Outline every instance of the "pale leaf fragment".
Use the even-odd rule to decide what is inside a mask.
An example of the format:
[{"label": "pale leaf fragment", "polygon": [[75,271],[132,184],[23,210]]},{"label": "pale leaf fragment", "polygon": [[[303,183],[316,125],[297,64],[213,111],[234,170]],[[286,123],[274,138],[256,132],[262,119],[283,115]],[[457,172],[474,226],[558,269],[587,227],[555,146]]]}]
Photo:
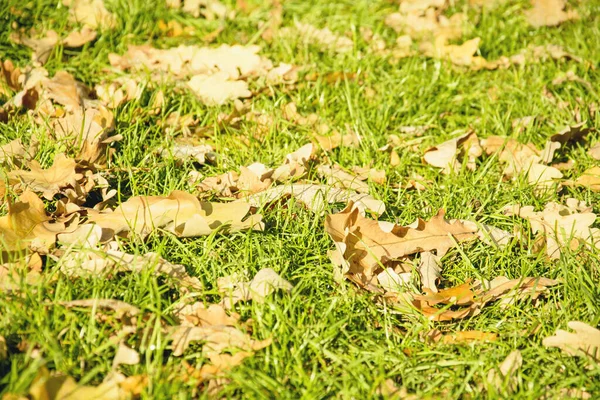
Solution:
[{"label": "pale leaf fragment", "polygon": [[566,6],[566,0],[532,0],[533,8],[529,9],[524,12],[526,18],[530,25],[537,28],[544,26],[557,26],[564,22],[571,20],[578,19],[579,16],[576,10],[565,10]]},{"label": "pale leaf fragment", "polygon": [[434,293],[438,291],[436,286],[436,282],[441,278],[441,265],[440,261],[441,257],[439,257],[428,251],[426,251],[421,253],[421,256],[418,268],[419,273],[421,277],[421,283],[423,288],[428,288]]},{"label": "pale leaf fragment", "polygon": [[115,369],[120,365],[134,365],[139,364],[140,360],[140,356],[137,351],[129,347],[122,342],[120,342],[113,360],[112,368]]},{"label": "pale leaf fragment", "polygon": [[80,23],[93,29],[100,28],[110,29],[116,27],[117,22],[115,16],[106,9],[103,0],[63,0],[63,4],[69,7],[69,19],[76,23]]},{"label": "pale leaf fragment", "polygon": [[227,277],[219,281],[219,291],[226,295],[221,304],[226,308],[230,308],[239,301],[246,301],[253,300],[259,302],[264,302],[265,298],[276,290],[281,290],[289,292],[293,287],[289,282],[282,278],[271,268],[264,268],[259,271],[251,281],[247,282],[231,282],[231,278]]},{"label": "pale leaf fragment", "polygon": [[566,324],[573,332],[558,329],[554,336],[547,337],[542,342],[545,347],[558,347],[567,354],[573,356],[584,356],[596,362],[600,362],[600,330],[597,329],[585,323],[577,321],[571,321]]}]

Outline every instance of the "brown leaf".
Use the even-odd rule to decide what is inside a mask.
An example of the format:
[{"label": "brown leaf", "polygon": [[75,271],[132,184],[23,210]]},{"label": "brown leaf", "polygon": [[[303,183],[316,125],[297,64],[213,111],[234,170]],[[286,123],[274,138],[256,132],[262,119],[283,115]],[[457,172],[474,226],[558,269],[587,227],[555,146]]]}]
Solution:
[{"label": "brown leaf", "polygon": [[577,185],[586,187],[593,191],[600,191],[600,169],[599,165],[594,167],[590,168],[583,172],[581,176],[576,179],[574,183]]},{"label": "brown leaf", "polygon": [[18,33],[14,32],[10,34],[9,39],[15,43],[24,45],[31,48],[33,50],[32,59],[35,62],[42,64],[46,63],[53,50],[60,40],[58,34],[53,30],[49,30],[45,32],[45,36],[43,37],[34,38],[34,36],[38,36],[35,30],[33,30],[28,33],[32,36],[28,37],[23,33]]},{"label": "brown leaf", "polygon": [[337,214],[326,216],[325,227],[326,231],[336,244],[337,261],[343,261],[346,265],[343,269],[345,274],[356,275],[360,281],[369,282],[377,274],[377,270],[386,262],[399,259],[405,256],[419,252],[436,250],[438,256],[442,256],[458,242],[474,239],[476,230],[458,221],[451,223],[445,221],[443,209],[428,222],[418,219],[413,225],[405,227],[385,222],[381,222],[368,219],[361,215],[352,202],[345,209]]},{"label": "brown leaf", "polygon": [[19,251],[27,249],[43,253],[47,253],[50,248],[54,246],[57,234],[65,230],[64,224],[58,223],[49,223],[50,219],[47,215],[42,201],[32,191],[25,191],[15,203],[9,203],[7,215],[0,217],[0,241],[4,250],[10,252]]},{"label": "brown leaf", "polygon": [[117,350],[112,363],[112,368],[115,369],[120,365],[134,365],[139,364],[140,360],[140,356],[137,351],[129,347],[122,342],[120,342],[118,346]]},{"label": "brown leaf", "polygon": [[77,164],[74,160],[67,157],[63,154],[58,154],[55,158],[52,166],[47,169],[43,169],[37,161],[33,160],[30,163],[30,171],[20,170],[11,171],[8,175],[10,182],[14,185],[18,184],[24,190],[29,190],[42,193],[46,199],[51,200],[55,194],[60,193],[63,188],[76,186],[78,180],[82,178],[81,174],[77,173],[75,169]]},{"label": "brown leaf", "polygon": [[546,239],[546,251],[548,256],[552,259],[558,259],[564,248],[569,248],[574,251],[581,244],[591,247],[597,247],[597,244],[600,240],[600,231],[596,228],[590,227],[596,221],[596,214],[592,213],[586,209],[580,212],[579,206],[573,206],[574,199],[568,199],[566,206],[553,202],[547,204],[542,212],[535,212],[533,206],[517,207],[516,212],[508,212],[529,220],[533,233],[541,233],[545,235]]},{"label": "brown leaf", "polygon": [[185,140],[178,140],[169,147],[159,149],[161,156],[170,158],[185,162],[185,161],[194,160],[200,164],[210,163],[215,161],[217,156],[214,152],[212,146],[205,144],[198,144]]},{"label": "brown leaf", "polygon": [[336,164],[332,166],[324,165],[317,167],[317,173],[326,180],[326,184],[331,186],[353,190],[362,193],[369,193],[369,186],[356,176],[345,171],[338,165]]},{"label": "brown leaf", "polygon": [[231,277],[219,278],[218,284],[219,292],[226,295],[221,304],[226,308],[230,308],[238,302],[253,300],[261,303],[264,302],[265,298],[276,290],[282,290],[290,292],[293,287],[289,282],[282,278],[271,268],[262,268],[251,281],[247,282],[241,281],[235,282],[235,279]]},{"label": "brown leaf", "polygon": [[149,252],[143,255],[135,255],[126,253],[116,250],[107,250],[105,254],[93,248],[93,251],[72,251],[62,256],[60,260],[60,266],[61,272],[71,276],[101,275],[111,272],[120,272],[125,271],[137,273],[141,273],[145,271],[150,271],[156,275],[167,275],[180,291],[198,291],[202,289],[202,285],[198,278],[190,276],[183,265],[173,264],[165,260],[155,253]]},{"label": "brown leaf", "polygon": [[429,251],[421,252],[421,256],[418,268],[419,273],[421,277],[421,281],[422,287],[430,290],[434,293],[438,291],[436,285],[436,281],[441,278],[441,267],[440,258]]},{"label": "brown leaf", "polygon": [[576,125],[568,127],[558,133],[553,135],[549,138],[541,155],[541,161],[545,163],[549,163],[553,160],[555,151],[570,142],[582,141],[587,135],[595,130],[594,128],[584,128],[585,121]]},{"label": "brown leaf", "polygon": [[479,144],[479,141],[475,132],[471,131],[457,138],[452,139],[425,151],[423,158],[426,163],[436,167],[441,168],[443,173],[447,174],[453,172],[458,172],[460,168],[460,161],[464,156],[467,160],[467,167],[472,170],[475,170],[475,161],[482,153],[482,149]]},{"label": "brown leaf", "polygon": [[477,342],[489,342],[498,340],[498,335],[494,333],[485,332],[479,331],[458,331],[453,333],[445,335],[440,339],[443,344],[457,344]]},{"label": "brown leaf", "polygon": [[98,386],[79,385],[72,377],[57,373],[51,373],[44,367],[40,369],[29,390],[29,395],[32,400],[65,400],[86,399],[121,400],[127,397],[127,393],[123,391],[116,379],[107,379]]},{"label": "brown leaf", "polygon": [[311,25],[295,21],[295,32],[288,29],[287,31],[281,31],[285,34],[300,36],[300,37],[305,43],[316,44],[324,49],[331,50],[340,53],[344,53],[352,51],[354,47],[354,42],[349,38],[335,34],[328,28],[319,29]]},{"label": "brown leaf", "polygon": [[103,0],[63,0],[63,4],[69,7],[69,19],[73,22],[83,24],[83,25],[93,29],[100,28],[110,29],[116,27],[116,17],[106,9]]},{"label": "brown leaf", "polygon": [[360,194],[352,190],[336,188],[325,185],[311,184],[291,184],[289,185],[280,185],[244,198],[245,201],[255,207],[260,207],[287,196],[292,196],[298,201],[304,204],[309,210],[319,213],[324,211],[324,203],[342,203],[353,202],[353,207],[363,213],[366,211],[371,211],[380,215],[385,211],[385,206],[383,202],[374,198],[367,194]]},{"label": "brown leaf", "polygon": [[183,326],[173,327],[172,340],[173,356],[181,356],[193,341],[203,341],[202,354],[206,357],[211,357],[219,354],[228,349],[237,349],[242,351],[251,352],[259,350],[271,344],[271,339],[260,341],[252,340],[249,335],[234,327],[223,325],[212,325],[208,326]]},{"label": "brown leaf", "polygon": [[597,143],[588,150],[588,155],[594,159],[596,160],[600,160],[600,143]]},{"label": "brown leaf", "polygon": [[[504,277],[498,277],[489,283],[490,289],[484,289],[481,284],[474,284],[466,283],[453,288],[445,289],[437,293],[429,292],[425,295],[411,295],[407,298],[401,298],[400,302],[409,302],[426,317],[435,321],[449,321],[478,315],[486,304],[500,299],[504,306],[526,298],[535,299],[545,292],[546,288],[558,284],[558,281],[545,278],[536,278],[530,277],[510,280]],[[462,305],[466,307],[451,309],[446,306]],[[442,310],[432,306],[439,304],[446,305]]]},{"label": "brown leaf", "polygon": [[261,221],[262,215],[251,215],[245,219],[250,210],[250,204],[241,201],[230,203],[217,203],[201,202],[193,195],[179,191],[173,191],[168,197],[162,196],[136,196],[119,205],[116,209],[100,212],[88,208],[88,220],[104,228],[113,230],[115,234],[130,232],[145,235],[156,229],[163,229],[171,232],[181,237],[192,237],[212,234],[214,230],[222,226],[227,225],[230,232],[248,229],[262,230],[264,226]]},{"label": "brown leaf", "polygon": [[566,4],[566,0],[531,0],[533,8],[529,9],[524,12],[526,18],[530,25],[537,28],[544,26],[556,26],[566,21],[571,20],[578,19],[579,16],[576,10],[569,10],[565,11]]},{"label": "brown leaf", "polygon": [[62,41],[63,46],[73,48],[81,47],[85,44],[95,40],[97,32],[88,26],[84,26],[81,30],[70,32]]},{"label": "brown leaf", "polygon": [[596,362],[600,362],[600,330],[597,329],[585,323],[577,321],[571,321],[566,325],[575,332],[571,332],[558,329],[554,336],[547,337],[542,342],[545,347],[558,347],[570,356],[584,356]]}]

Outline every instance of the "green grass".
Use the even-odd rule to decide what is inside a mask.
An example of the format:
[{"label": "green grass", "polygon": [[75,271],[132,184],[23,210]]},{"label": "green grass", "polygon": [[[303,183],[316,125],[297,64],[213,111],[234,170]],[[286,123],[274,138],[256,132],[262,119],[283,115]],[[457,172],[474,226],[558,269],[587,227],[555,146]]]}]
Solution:
[{"label": "green grass", "polygon": [[[126,104],[115,112],[118,133],[124,137],[108,167],[110,181],[123,201],[134,195],[164,195],[173,190],[190,190],[185,181],[189,170],[198,169],[208,177],[259,161],[277,167],[288,153],[310,141],[310,130],[290,123],[282,117],[281,105],[294,100],[301,114],[315,112],[330,125],[344,130],[346,123],[364,138],[359,148],[338,148],[327,155],[342,166],[370,166],[387,171],[388,185],[371,185],[372,194],[386,203],[387,210],[382,219],[408,225],[417,217],[430,218],[441,207],[449,217],[475,220],[508,230],[522,226],[528,240],[534,240],[525,221],[502,215],[501,208],[512,203],[534,205],[538,211],[548,202],[574,197],[592,205],[598,214],[600,195],[582,188],[569,188],[539,197],[523,180],[505,181],[496,157],[479,158],[477,170],[445,176],[420,161],[424,149],[455,136],[457,130],[475,129],[479,136],[512,135],[511,120],[533,114],[538,120],[516,138],[542,146],[547,137],[574,121],[576,109],[589,126],[600,128],[600,114],[590,115],[586,105],[600,102],[600,1],[576,2],[582,20],[553,28],[531,29],[520,14],[528,1],[509,2],[481,15],[470,8],[467,38],[482,37],[481,54],[489,59],[512,54],[529,45],[556,44],[589,62],[551,61],[503,70],[475,72],[456,68],[444,61],[412,56],[392,65],[387,59],[370,55],[358,28],[369,27],[393,44],[395,33],[383,24],[384,17],[398,8],[392,1],[284,1],[284,27],[300,21],[354,36],[355,51],[341,56],[291,38],[270,43],[257,39],[263,54],[274,61],[306,66],[305,71],[322,74],[340,71],[359,73],[360,79],[329,84],[320,78],[287,93],[276,88],[274,97],[260,96],[253,99],[253,108],[272,115],[275,122],[262,141],[251,139],[256,128],[253,123],[210,133],[220,161],[213,166],[180,165],[153,152],[169,141],[157,124],[171,111],[192,112],[207,126],[214,124],[219,114],[231,112],[233,105],[207,108],[197,100],[166,87],[167,102],[160,116],[144,112],[154,93],[149,89],[140,101]],[[324,216],[300,208],[278,206],[261,210],[266,220],[266,230],[184,239],[157,233],[143,241],[132,239],[123,244],[129,252],[143,254],[152,250],[172,262],[185,265],[207,288],[200,299],[219,301],[216,279],[239,271],[251,278],[260,268],[271,267],[296,286],[290,294],[274,294],[264,303],[238,303],[236,311],[253,321],[253,338],[273,338],[273,344],[249,358],[229,374],[223,398],[377,398],[377,387],[388,378],[424,398],[539,398],[544,394],[557,399],[562,388],[584,388],[594,397],[600,397],[600,367],[541,346],[541,340],[576,319],[597,327],[600,322],[600,263],[597,250],[565,255],[553,262],[515,242],[502,251],[476,242],[451,251],[443,258],[444,287],[462,283],[471,278],[542,276],[563,281],[541,300],[516,304],[506,309],[491,304],[478,316],[453,323],[435,323],[418,316],[397,314],[375,304],[373,296],[350,285],[336,286],[327,252],[334,245],[323,230]],[[203,359],[192,347],[181,359],[171,356],[164,336],[156,329],[161,319],[172,322],[172,305],[180,295],[151,274],[116,274],[108,279],[70,278],[58,272],[55,261],[46,260],[43,283],[33,286],[23,285],[18,296],[0,292],[0,334],[8,340],[10,356],[0,362],[0,393],[26,393],[39,368],[61,371],[83,383],[98,384],[110,370],[116,347],[109,338],[120,328],[117,320],[98,321],[89,309],[66,309],[58,301],[92,298],[115,298],[140,307],[150,317],[138,319],[139,333],[128,343],[142,353],[141,364],[122,368],[127,375],[147,374],[151,380],[141,398],[191,398],[193,390],[180,379],[182,358],[194,366]],[[222,22],[197,19],[164,7],[160,1],[106,1],[118,17],[119,26],[80,50],[56,49],[45,66],[51,74],[63,69],[90,86],[104,79],[110,51],[122,54],[129,44],[152,43],[156,48],[199,43]],[[29,63],[30,51],[7,40],[13,23],[66,31],[67,9],[58,1],[10,1],[0,9],[0,55],[23,67]],[[41,143],[35,158],[48,167],[55,155],[70,149],[50,139],[46,131],[24,115],[0,126],[0,144],[19,137],[27,144],[36,137]],[[228,21],[214,43],[247,43],[256,34],[258,23],[268,18],[267,2],[247,1],[255,10]],[[393,135],[406,125],[433,125],[416,149],[400,149],[401,165],[390,167],[388,154],[376,151]],[[522,351],[524,363],[517,373],[519,384],[516,393],[508,394],[508,385],[496,389],[486,385],[486,374],[516,348]],[[419,337],[435,327],[445,332],[473,329],[498,333],[496,342],[454,345],[424,343]],[[562,159],[575,159],[575,168],[565,172],[565,179],[573,179],[595,163],[582,144],[559,150]],[[175,19],[197,30],[191,38],[163,38],[156,21]],[[398,189],[413,171],[434,182],[423,192]],[[575,81],[553,87],[552,79],[569,70],[594,85],[595,93]],[[567,106],[559,108],[542,95],[544,87]],[[459,0],[448,12],[462,11],[465,2]],[[365,87],[375,90],[374,99],[364,96]],[[12,15],[10,6],[26,12],[20,16]],[[330,205],[328,212],[339,210],[342,205]],[[599,140],[595,133],[588,142]]]}]

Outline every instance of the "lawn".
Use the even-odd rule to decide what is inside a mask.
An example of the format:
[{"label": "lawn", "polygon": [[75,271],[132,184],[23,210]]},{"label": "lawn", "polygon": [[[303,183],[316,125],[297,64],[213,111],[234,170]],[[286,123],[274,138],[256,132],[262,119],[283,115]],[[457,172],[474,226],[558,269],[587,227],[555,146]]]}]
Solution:
[{"label": "lawn", "polygon": [[595,213],[600,212],[600,148],[600,0],[546,1],[510,0],[482,1],[395,1],[391,0],[281,1],[4,0],[0,13],[0,171],[5,187],[0,189],[0,388],[1,399],[324,398],[512,398],[537,399],[600,398],[600,232]]}]

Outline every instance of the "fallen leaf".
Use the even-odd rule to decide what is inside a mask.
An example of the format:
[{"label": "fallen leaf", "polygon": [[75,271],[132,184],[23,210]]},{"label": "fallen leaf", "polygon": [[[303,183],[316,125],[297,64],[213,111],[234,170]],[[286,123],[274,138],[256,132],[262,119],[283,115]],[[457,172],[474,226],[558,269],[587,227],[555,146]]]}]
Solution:
[{"label": "fallen leaf", "polygon": [[467,167],[473,171],[475,168],[475,161],[482,153],[482,149],[475,133],[471,131],[459,137],[442,143],[425,151],[423,159],[428,164],[442,169],[442,172],[446,174],[459,171],[461,165],[460,160],[464,158],[467,160]]},{"label": "fallen leaf", "polygon": [[33,50],[32,59],[35,63],[45,64],[52,52],[60,40],[58,34],[53,30],[49,30],[45,32],[45,36],[36,38],[33,37],[39,35],[33,30],[29,33],[31,37],[24,36],[24,33],[18,33],[14,32],[10,34],[9,39],[15,43],[24,45],[31,48]]},{"label": "fallen leaf", "polygon": [[97,35],[97,32],[88,26],[84,26],[81,30],[70,32],[62,41],[63,46],[71,48],[75,48],[80,47],[96,39]]},{"label": "fallen leaf", "polygon": [[168,147],[159,149],[161,156],[170,158],[185,162],[185,161],[194,160],[201,165],[215,161],[217,156],[213,150],[212,146],[205,144],[196,144],[180,140],[173,143]]},{"label": "fallen leaf", "polygon": [[565,10],[566,6],[566,0],[531,0],[533,8],[529,9],[524,12],[526,18],[530,25],[537,28],[544,26],[557,26],[564,22],[571,20],[578,19],[579,16],[576,10]]},{"label": "fallen leaf", "polygon": [[577,185],[586,187],[593,191],[600,191],[600,167],[596,166],[591,168],[590,168],[583,172],[582,175],[577,178],[574,183]]},{"label": "fallen leaf", "polygon": [[16,166],[20,166],[25,159],[29,157],[25,148],[22,143],[20,139],[15,139],[4,145],[0,146],[0,165]]},{"label": "fallen leaf", "polygon": [[168,197],[162,196],[134,196],[114,209],[100,212],[88,208],[88,220],[106,229],[111,229],[115,234],[131,232],[145,236],[155,229],[163,229],[182,237],[192,237],[212,234],[214,230],[222,226],[227,226],[230,232],[248,229],[262,230],[264,226],[261,221],[262,215],[251,215],[245,219],[250,210],[250,204],[241,201],[230,203],[217,203],[201,202],[193,195],[179,191],[173,191]]},{"label": "fallen leaf", "polygon": [[213,325],[209,326],[183,326],[173,327],[173,331],[171,335],[173,352],[173,356],[181,356],[193,341],[203,341],[202,354],[206,357],[211,357],[219,354],[228,349],[237,349],[246,352],[251,352],[259,350],[270,345],[272,340],[268,339],[260,341],[251,339],[249,335],[234,327],[225,325]]},{"label": "fallen leaf", "polygon": [[65,225],[61,223],[51,223],[49,218],[46,213],[44,203],[33,192],[26,190],[19,198],[16,202],[8,204],[8,214],[4,216],[0,217],[0,240],[3,250],[9,252],[16,252],[28,249],[38,252],[47,253],[50,248],[54,246],[57,234],[65,231]]},{"label": "fallen leaf", "polygon": [[305,43],[316,44],[325,49],[331,50],[340,53],[344,53],[352,51],[354,47],[354,42],[349,38],[337,35],[328,28],[319,29],[309,24],[307,24],[296,21],[295,24],[295,31],[284,32],[284,34],[293,35],[291,34],[299,35],[300,37]]},{"label": "fallen leaf", "polygon": [[141,311],[139,308],[123,301],[112,299],[104,299],[92,298],[94,299],[89,299],[66,301],[60,301],[59,304],[68,308],[78,307],[87,308],[96,308],[109,309],[115,312],[118,318],[120,318],[126,315],[132,317],[138,315]]},{"label": "fallen leaf", "polygon": [[600,362],[600,330],[597,329],[585,323],[577,321],[570,321],[566,325],[575,332],[571,332],[558,329],[554,335],[544,339],[542,343],[545,347],[558,347],[567,354],[573,356],[584,356],[596,362]]},{"label": "fallen leaf", "polygon": [[60,271],[70,276],[95,276],[112,272],[133,272],[138,274],[149,271],[156,275],[166,275],[175,285],[180,291],[198,291],[202,289],[202,285],[198,278],[190,276],[187,272],[185,266],[177,264],[173,264],[163,259],[156,253],[151,252],[141,255],[135,255],[126,253],[116,250],[108,250],[104,253],[94,249],[91,251],[84,251],[80,250],[68,252],[59,259]]},{"label": "fallen leaf", "polygon": [[498,335],[494,333],[478,331],[458,331],[450,334],[443,335],[440,341],[444,344],[457,344],[477,342],[490,342],[498,340]]},{"label": "fallen leaf", "polygon": [[460,13],[455,13],[449,18],[440,13],[441,5],[428,2],[421,2],[417,7],[407,7],[401,2],[400,11],[389,15],[385,18],[385,24],[399,33],[405,33],[415,39],[444,36],[450,39],[456,39],[461,37],[463,33],[463,27],[467,18],[466,14]]},{"label": "fallen leaf", "polygon": [[210,106],[221,105],[231,100],[251,97],[252,93],[248,88],[247,82],[239,80],[234,81],[230,80],[227,73],[221,72],[210,75],[197,75],[192,77],[187,84],[188,88],[204,103]]},{"label": "fallen leaf", "polygon": [[438,256],[442,256],[457,243],[476,238],[475,230],[458,221],[451,223],[445,220],[443,210],[426,222],[420,219],[410,226],[405,227],[386,222],[377,221],[368,219],[361,215],[351,201],[344,210],[337,214],[327,215],[325,223],[325,229],[336,245],[336,261],[344,263],[342,270],[344,274],[356,276],[358,280],[368,284],[385,263],[412,254],[419,252],[436,250]]},{"label": "fallen leaf", "polygon": [[546,240],[546,252],[550,259],[558,259],[565,248],[573,250],[577,249],[581,244],[591,247],[596,247],[600,240],[600,230],[590,227],[596,221],[596,215],[585,208],[583,211],[569,204],[570,200],[567,200],[567,206],[553,202],[547,203],[543,211],[539,212],[534,211],[534,206],[516,207],[516,212],[507,209],[508,214],[515,214],[529,221],[533,233],[540,233],[544,235]]},{"label": "fallen leaf", "polygon": [[261,303],[264,302],[265,298],[276,290],[282,290],[290,292],[293,287],[290,283],[282,278],[271,268],[262,268],[251,281],[247,282],[242,281],[238,282],[230,277],[220,278],[217,284],[220,292],[226,296],[221,303],[227,309],[233,307],[237,302],[253,300]]},{"label": "fallen leaf", "polygon": [[369,186],[355,175],[349,173],[343,170],[339,165],[336,164],[332,166],[324,165],[317,167],[317,173],[326,180],[326,184],[335,187],[348,189],[356,191],[360,193],[369,193]]},{"label": "fallen leaf", "polygon": [[0,360],[5,360],[8,356],[8,350],[6,342],[6,339],[2,336],[0,336]]},{"label": "fallen leaf", "polygon": [[420,253],[421,256],[418,268],[419,273],[421,277],[421,283],[423,288],[429,289],[433,292],[437,292],[436,282],[441,278],[441,268],[440,257],[439,257],[428,251]]},{"label": "fallen leaf", "polygon": [[323,212],[325,203],[346,203],[349,201],[353,201],[353,207],[363,213],[367,211],[372,211],[380,216],[385,210],[385,206],[383,202],[374,198],[367,194],[361,194],[351,190],[331,187],[327,185],[309,184],[290,184],[275,186],[269,189],[244,198],[244,201],[255,207],[260,207],[287,196],[291,196],[303,204],[310,210],[317,213]]},{"label": "fallen leaf", "polygon": [[584,128],[584,122],[583,122],[576,125],[567,127],[558,133],[553,135],[548,139],[540,157],[542,162],[549,163],[553,160],[555,151],[570,142],[582,141],[587,135],[595,130],[594,128]]},{"label": "fallen leaf", "polygon": [[18,184],[22,190],[29,190],[42,193],[46,199],[51,200],[55,194],[60,193],[63,188],[70,187],[74,187],[83,176],[76,172],[77,163],[63,154],[58,154],[55,158],[52,166],[47,169],[43,169],[37,161],[33,160],[29,163],[30,171],[22,170],[11,171],[8,175],[9,181],[13,186]]},{"label": "fallen leaf", "polygon": [[[498,277],[489,283],[489,289],[485,289],[481,283],[472,284],[468,282],[456,287],[440,290],[437,294],[425,289],[426,295],[408,294],[404,297],[398,298],[399,304],[402,308],[403,303],[409,303],[430,320],[437,321],[448,321],[470,317],[478,315],[484,306],[491,302],[500,300],[503,307],[524,299],[535,299],[545,292],[548,287],[558,284],[560,282],[550,279],[529,277],[510,280],[504,277]],[[445,305],[443,309],[433,307],[438,304]],[[451,308],[447,306],[463,306],[457,309]]]},{"label": "fallen leaf", "polygon": [[588,150],[588,155],[594,159],[596,160],[600,160],[600,143],[597,143]]},{"label": "fallen leaf", "polygon": [[139,364],[140,360],[140,356],[137,351],[129,347],[122,342],[120,342],[118,346],[117,350],[112,363],[112,368],[115,369],[120,365],[134,365]]},{"label": "fallen leaf", "polygon": [[79,23],[93,29],[100,28],[111,29],[116,27],[117,23],[115,16],[106,9],[103,0],[63,0],[63,4],[69,7],[69,18],[72,22]]},{"label": "fallen leaf", "polygon": [[44,367],[42,367],[35,378],[29,389],[29,395],[32,400],[63,400],[84,399],[121,400],[127,398],[127,393],[120,387],[118,379],[113,375],[109,375],[99,386],[79,385],[72,377],[56,372],[51,373]]}]

